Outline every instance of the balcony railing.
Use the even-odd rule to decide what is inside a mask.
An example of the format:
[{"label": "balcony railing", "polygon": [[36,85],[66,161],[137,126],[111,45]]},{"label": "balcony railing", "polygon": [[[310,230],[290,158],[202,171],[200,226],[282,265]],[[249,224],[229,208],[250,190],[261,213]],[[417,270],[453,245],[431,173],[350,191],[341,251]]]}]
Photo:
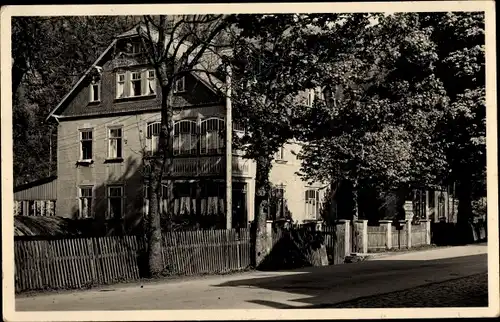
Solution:
[{"label": "balcony railing", "polygon": [[[172,176],[224,176],[226,165],[224,156],[199,156],[197,157],[190,157],[174,158],[172,166]],[[232,173],[236,176],[248,176],[250,173],[250,163],[251,161],[238,156],[233,156],[232,163]],[[147,168],[145,173],[149,172]]]}]

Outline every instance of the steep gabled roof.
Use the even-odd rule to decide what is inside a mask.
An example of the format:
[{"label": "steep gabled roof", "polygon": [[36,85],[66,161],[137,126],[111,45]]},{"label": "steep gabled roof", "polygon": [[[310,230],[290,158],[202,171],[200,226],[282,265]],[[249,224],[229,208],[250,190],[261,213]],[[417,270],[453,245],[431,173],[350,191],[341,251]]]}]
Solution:
[{"label": "steep gabled roof", "polygon": [[[61,100],[55,108],[49,114],[46,119],[47,120],[59,110],[69,98],[73,92],[77,89],[87,76],[97,65],[113,47],[119,39],[128,38],[139,35],[138,29],[140,28],[143,32],[147,32],[147,26],[142,22],[131,29],[115,37],[115,38],[112,42],[96,60],[85,72],[75,85],[72,88]],[[204,84],[204,85],[215,93],[224,86],[225,82],[212,75],[209,75],[202,70],[210,70],[216,63],[221,64],[222,60],[218,57],[218,61],[214,62],[214,58],[210,62],[205,58],[200,60],[194,67],[195,71],[192,71],[191,74]],[[181,55],[187,51],[188,47],[185,43],[180,44],[174,39],[170,54],[174,54],[173,49],[179,46],[179,49],[176,55]],[[158,35],[155,29],[150,27],[149,31],[150,31],[154,41],[157,41]],[[195,55],[192,53],[191,57]]]},{"label": "steep gabled roof", "polygon": [[111,42],[111,43],[89,68],[85,72],[75,85],[72,88],[62,99],[58,104],[50,113],[47,117],[46,120],[47,120],[56,113],[56,112],[66,101],[71,95],[79,86],[87,76],[97,65],[108,52],[112,49],[115,44],[117,40],[116,39]]}]

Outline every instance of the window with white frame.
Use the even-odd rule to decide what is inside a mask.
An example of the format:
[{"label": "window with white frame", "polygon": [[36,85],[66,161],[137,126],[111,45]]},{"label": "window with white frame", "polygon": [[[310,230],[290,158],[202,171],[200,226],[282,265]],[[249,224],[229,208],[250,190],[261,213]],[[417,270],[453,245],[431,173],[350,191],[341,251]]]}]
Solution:
[{"label": "window with white frame", "polygon": [[147,73],[147,95],[152,95],[156,93],[156,82],[155,71],[153,70],[148,70]]},{"label": "window with white frame", "polygon": [[284,161],[285,159],[285,149],[284,147],[280,147],[276,153],[275,152],[274,158],[275,160],[280,161]]},{"label": "window with white frame", "polygon": [[174,124],[174,125],[173,155],[193,155],[197,153],[198,136],[197,133],[197,122],[190,120],[180,120]]},{"label": "window with white frame", "polygon": [[200,154],[219,154],[224,152],[225,144],[224,134],[225,132],[225,123],[223,119],[217,118],[209,118],[201,122],[200,137]]},{"label": "window with white frame", "polygon": [[122,72],[117,73],[116,94],[116,98],[136,97],[145,96],[156,95],[156,75],[154,69],[149,69],[147,70],[137,70]]},{"label": "window with white frame", "polygon": [[317,219],[319,215],[319,192],[317,189],[309,188],[305,191],[306,216],[306,218]]},{"label": "window with white frame", "polygon": [[176,78],[174,89],[174,93],[180,93],[185,92],[185,77],[183,76],[177,79]]},{"label": "window with white frame", "polygon": [[123,214],[123,185],[111,185],[107,187],[107,194],[108,204],[107,219],[115,219],[122,218]]},{"label": "window with white frame", "polygon": [[100,80],[94,80],[96,81],[92,81],[90,85],[90,102],[99,102],[100,100],[100,89],[101,87]]},{"label": "window with white frame", "polygon": [[159,140],[161,129],[161,123],[159,122],[152,122],[147,125],[147,149],[148,153],[153,154],[157,153],[158,151],[159,144]]},{"label": "window with white frame", "polygon": [[125,97],[125,73],[117,73],[117,79],[116,94],[116,98],[121,98]]},{"label": "window with white frame", "polygon": [[141,96],[142,94],[142,81],[141,72],[132,72],[131,74],[130,87],[130,96],[134,97],[137,96]]},{"label": "window with white frame", "polygon": [[83,186],[79,188],[79,217],[82,218],[91,218],[92,216],[92,212],[93,190],[93,186]]},{"label": "window with white frame", "polygon": [[84,161],[87,160],[92,160],[93,137],[93,130],[91,129],[83,129],[85,130],[80,130],[80,160]]},{"label": "window with white frame", "polygon": [[122,127],[112,127],[114,128],[109,128],[109,137],[108,154],[108,158],[111,159],[118,159],[123,157],[122,146]]}]

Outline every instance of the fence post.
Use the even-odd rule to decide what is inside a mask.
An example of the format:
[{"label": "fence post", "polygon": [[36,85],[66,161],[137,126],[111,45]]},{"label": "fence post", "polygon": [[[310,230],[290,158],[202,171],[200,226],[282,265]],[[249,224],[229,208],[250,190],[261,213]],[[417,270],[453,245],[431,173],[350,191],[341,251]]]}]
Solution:
[{"label": "fence post", "polygon": [[272,230],[273,221],[271,220],[267,220],[266,223],[266,256],[270,254],[273,246],[273,228]]},{"label": "fence post", "polygon": [[392,220],[379,220],[379,224],[382,226],[385,226],[386,232],[386,249],[390,250],[392,247]]},{"label": "fence post", "polygon": [[352,251],[351,239],[350,232],[351,231],[350,226],[350,222],[349,220],[341,219],[343,220],[338,220],[338,223],[344,225],[344,232],[345,245],[344,249],[345,253],[345,256],[350,256]]},{"label": "fence post", "polygon": [[424,223],[426,233],[425,242],[426,245],[430,245],[431,243],[431,220],[429,219],[425,219],[427,220],[419,220]]},{"label": "fence post", "polygon": [[361,246],[361,253],[367,253],[368,251],[368,235],[367,228],[368,220],[355,220],[354,224],[355,228],[359,235],[361,240],[360,245],[357,247]]},{"label": "fence post", "polygon": [[411,248],[411,243],[412,229],[412,225],[411,220],[405,219],[407,220],[402,220],[400,221],[402,225],[406,225],[407,241],[407,247],[408,249]]}]

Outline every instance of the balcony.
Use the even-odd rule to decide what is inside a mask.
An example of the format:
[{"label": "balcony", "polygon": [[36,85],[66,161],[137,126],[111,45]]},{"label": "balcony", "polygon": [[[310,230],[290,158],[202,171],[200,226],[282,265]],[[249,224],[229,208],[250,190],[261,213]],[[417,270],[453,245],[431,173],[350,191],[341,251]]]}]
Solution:
[{"label": "balcony", "polygon": [[[225,156],[199,156],[197,157],[181,157],[173,159],[172,175],[176,177],[185,177],[214,176],[225,176]],[[232,170],[233,176],[250,176],[251,161],[238,156],[233,156],[232,163]]]}]

